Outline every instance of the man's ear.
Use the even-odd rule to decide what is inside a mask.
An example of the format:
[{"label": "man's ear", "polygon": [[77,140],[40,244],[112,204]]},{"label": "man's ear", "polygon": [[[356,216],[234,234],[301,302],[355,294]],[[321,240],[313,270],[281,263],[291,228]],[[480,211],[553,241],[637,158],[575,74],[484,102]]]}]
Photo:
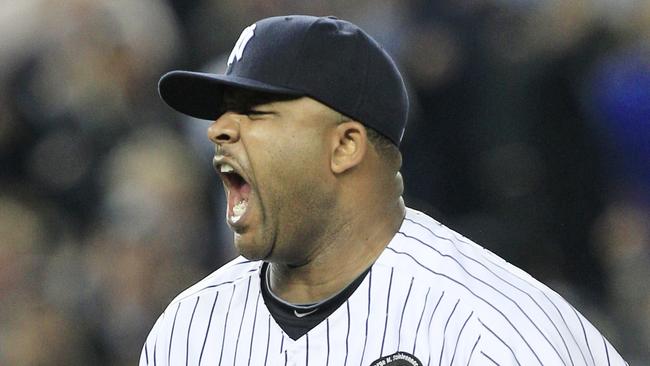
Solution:
[{"label": "man's ear", "polygon": [[340,174],[356,166],[362,162],[367,152],[368,144],[366,129],[364,125],[356,121],[348,121],[340,123],[336,127],[332,139],[331,152],[331,169],[334,174]]}]

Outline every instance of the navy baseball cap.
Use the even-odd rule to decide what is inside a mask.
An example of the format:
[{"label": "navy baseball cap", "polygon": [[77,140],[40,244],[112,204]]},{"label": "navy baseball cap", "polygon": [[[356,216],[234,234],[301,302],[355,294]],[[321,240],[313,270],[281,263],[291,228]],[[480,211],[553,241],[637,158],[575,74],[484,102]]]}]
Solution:
[{"label": "navy baseball cap", "polygon": [[408,111],[408,98],[403,79],[394,62],[385,50],[368,34],[352,23],[332,17],[319,17],[300,15],[291,15],[262,19],[244,30],[233,48],[224,74],[215,74],[184,71],[173,71],[166,74],[159,80],[159,92],[163,100],[177,111],[201,119],[215,120],[222,114],[223,87],[237,87],[257,91],[310,97],[349,117],[362,123],[384,135],[399,146],[406,124]]}]

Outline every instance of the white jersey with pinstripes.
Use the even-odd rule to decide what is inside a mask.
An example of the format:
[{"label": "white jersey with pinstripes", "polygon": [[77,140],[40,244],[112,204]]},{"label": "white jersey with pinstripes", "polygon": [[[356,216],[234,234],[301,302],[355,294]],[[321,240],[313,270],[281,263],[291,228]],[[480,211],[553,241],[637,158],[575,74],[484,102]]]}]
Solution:
[{"label": "white jersey with pinstripes", "polygon": [[[188,289],[171,302],[152,328],[141,353],[140,365],[308,365],[312,366],[369,365],[383,357],[397,353],[425,365],[626,365],[625,361],[602,335],[577,311],[559,295],[524,272],[422,213],[408,208],[406,216],[400,228],[353,294],[326,319],[297,340],[290,339],[276,323],[265,305],[260,288],[260,262],[236,259]],[[391,365],[391,358],[385,358],[381,364]]]}]

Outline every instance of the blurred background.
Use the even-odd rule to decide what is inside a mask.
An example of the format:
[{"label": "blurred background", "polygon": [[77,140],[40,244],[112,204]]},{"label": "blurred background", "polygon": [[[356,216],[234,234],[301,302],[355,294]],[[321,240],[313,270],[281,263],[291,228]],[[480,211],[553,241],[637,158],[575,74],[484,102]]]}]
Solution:
[{"label": "blurred background", "polygon": [[401,65],[410,90],[412,113],[402,146],[407,204],[427,213],[526,270],[566,297],[604,333],[631,365],[650,365],[650,2],[643,0],[360,0],[356,1],[236,0],[2,0],[0,8],[0,365],[135,365],[150,326],[174,296],[234,256],[230,233],[223,224],[224,208],[221,185],[211,166],[213,149],[204,134],[209,121],[191,121],[163,105],[156,92],[159,75],[174,68],[220,72],[241,30],[261,17],[294,13],[335,16],[353,21],[379,40]]}]

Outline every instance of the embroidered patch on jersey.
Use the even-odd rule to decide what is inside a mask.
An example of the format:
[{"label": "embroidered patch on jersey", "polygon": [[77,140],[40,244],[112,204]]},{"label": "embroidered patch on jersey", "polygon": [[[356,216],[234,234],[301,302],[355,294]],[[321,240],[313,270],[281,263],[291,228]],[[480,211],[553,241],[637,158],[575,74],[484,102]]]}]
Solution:
[{"label": "embroidered patch on jersey", "polygon": [[383,357],[373,362],[370,366],[422,366],[422,364],[417,357],[411,354],[404,352],[399,351],[393,354]]}]

